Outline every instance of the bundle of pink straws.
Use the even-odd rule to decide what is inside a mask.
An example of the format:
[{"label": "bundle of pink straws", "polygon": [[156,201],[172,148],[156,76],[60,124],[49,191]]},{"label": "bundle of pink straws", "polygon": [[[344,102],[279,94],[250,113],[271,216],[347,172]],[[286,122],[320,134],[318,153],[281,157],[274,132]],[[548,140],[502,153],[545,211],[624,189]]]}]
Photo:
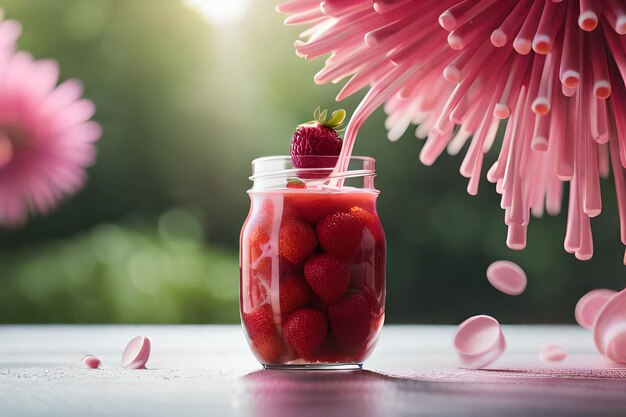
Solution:
[{"label": "bundle of pink straws", "polygon": [[[545,211],[553,215],[560,212],[564,182],[570,182],[567,229],[563,247],[582,261],[592,257],[593,247],[590,219],[601,213],[600,177],[608,177],[611,165],[617,194],[621,241],[626,246],[626,36],[626,3],[622,0],[323,0],[289,0],[276,8],[287,15],[286,24],[306,24],[310,26],[295,45],[297,54],[308,59],[330,54],[323,69],[314,76],[317,83],[336,82],[351,76],[336,98],[340,100],[365,87],[370,89],[349,122],[343,154],[348,155],[359,127],[374,110],[384,103],[389,140],[399,139],[411,123],[417,125],[416,137],[427,138],[419,158],[424,164],[431,165],[445,149],[454,156],[470,141],[459,172],[469,179],[468,192],[476,195],[485,156],[492,148],[500,147],[497,159],[487,171],[487,179],[496,185],[508,227],[507,246],[513,249],[524,249],[531,214],[539,218]],[[499,123],[509,118],[503,139],[496,138]]]}]

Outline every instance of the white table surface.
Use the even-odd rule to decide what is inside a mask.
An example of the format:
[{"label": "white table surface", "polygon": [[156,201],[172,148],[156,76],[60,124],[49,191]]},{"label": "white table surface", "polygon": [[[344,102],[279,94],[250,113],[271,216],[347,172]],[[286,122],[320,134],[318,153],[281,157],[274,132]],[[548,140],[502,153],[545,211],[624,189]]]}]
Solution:
[{"label": "white table surface", "polygon": [[[240,326],[0,326],[0,417],[37,416],[304,416],[482,416],[626,416],[626,369],[610,363],[596,353],[589,332],[575,326],[503,326],[508,345],[505,354],[487,370],[473,371],[459,369],[451,343],[454,326],[385,326],[379,345],[365,366],[366,371],[263,371],[248,350]],[[136,335],[146,335],[152,340],[152,353],[147,370],[124,370],[120,368],[120,354],[127,342]],[[543,364],[538,359],[538,350],[546,343],[560,343],[571,355],[560,364]],[[103,360],[103,368],[96,371],[84,368],[80,359],[86,354],[95,354]]]}]

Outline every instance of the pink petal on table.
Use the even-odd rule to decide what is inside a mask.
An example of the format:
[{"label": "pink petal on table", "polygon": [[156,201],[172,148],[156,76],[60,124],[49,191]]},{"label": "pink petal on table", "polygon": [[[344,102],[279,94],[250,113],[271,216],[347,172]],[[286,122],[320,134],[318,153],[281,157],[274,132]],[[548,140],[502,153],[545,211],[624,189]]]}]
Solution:
[{"label": "pink petal on table", "polygon": [[568,355],[567,351],[566,351],[561,347],[555,344],[547,344],[541,348],[539,355],[539,359],[544,362],[560,362],[566,359]]},{"label": "pink petal on table", "polygon": [[483,315],[478,315],[470,318],[460,324],[455,335],[454,342],[454,346],[462,363],[465,368],[476,369],[485,367],[494,361],[501,355],[505,348],[506,343],[499,324],[497,320],[489,316]]},{"label": "pink petal on table", "polygon": [[596,318],[600,310],[609,299],[616,294],[616,291],[607,289],[595,289],[582,296],[576,305],[575,310],[575,317],[578,324],[587,329],[591,329]]},{"label": "pink petal on table", "polygon": [[626,290],[622,290],[609,299],[601,308],[597,316],[593,326],[593,331],[594,341],[598,351],[610,360],[620,363],[626,363]]},{"label": "pink petal on table", "polygon": [[99,368],[101,363],[100,359],[95,356],[91,355],[86,355],[88,356],[83,357],[82,361],[84,365],[88,368],[95,369]]},{"label": "pink petal on table", "polygon": [[518,265],[512,262],[504,260],[494,261],[488,268],[486,272],[487,278],[493,287],[506,294],[516,296],[524,292],[527,284],[527,278],[523,269]]},{"label": "pink petal on table", "polygon": [[145,366],[149,358],[150,352],[150,340],[144,336],[137,336],[130,341],[124,350],[122,357],[122,367],[129,369],[145,369]]}]

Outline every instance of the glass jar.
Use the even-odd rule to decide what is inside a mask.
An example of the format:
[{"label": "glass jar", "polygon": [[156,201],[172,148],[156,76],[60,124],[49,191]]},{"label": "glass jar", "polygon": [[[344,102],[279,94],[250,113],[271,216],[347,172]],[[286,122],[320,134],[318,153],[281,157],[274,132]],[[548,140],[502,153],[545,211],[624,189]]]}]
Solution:
[{"label": "glass jar", "polygon": [[[375,160],[367,157],[352,157],[347,170],[339,175],[332,172],[337,157],[315,157],[315,165],[329,168],[294,168],[289,155],[255,159],[252,164],[254,185],[250,191],[251,207],[240,236],[240,314],[249,345],[256,358],[266,367],[345,368],[361,367],[374,348],[384,321],[385,303],[385,268],[386,246],[384,233],[376,211],[376,202],[379,192],[374,188]],[[325,158],[329,158],[327,164],[319,164]]]}]

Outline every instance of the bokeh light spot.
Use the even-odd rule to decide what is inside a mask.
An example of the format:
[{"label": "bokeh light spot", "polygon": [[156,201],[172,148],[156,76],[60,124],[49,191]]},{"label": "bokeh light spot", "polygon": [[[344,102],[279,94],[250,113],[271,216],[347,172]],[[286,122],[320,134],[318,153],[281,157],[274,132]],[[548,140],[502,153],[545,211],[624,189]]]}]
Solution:
[{"label": "bokeh light spot", "polygon": [[243,17],[248,7],[248,0],[231,0],[227,1],[215,0],[185,0],[184,4],[201,15],[209,23],[219,26],[226,26],[237,22]]}]

